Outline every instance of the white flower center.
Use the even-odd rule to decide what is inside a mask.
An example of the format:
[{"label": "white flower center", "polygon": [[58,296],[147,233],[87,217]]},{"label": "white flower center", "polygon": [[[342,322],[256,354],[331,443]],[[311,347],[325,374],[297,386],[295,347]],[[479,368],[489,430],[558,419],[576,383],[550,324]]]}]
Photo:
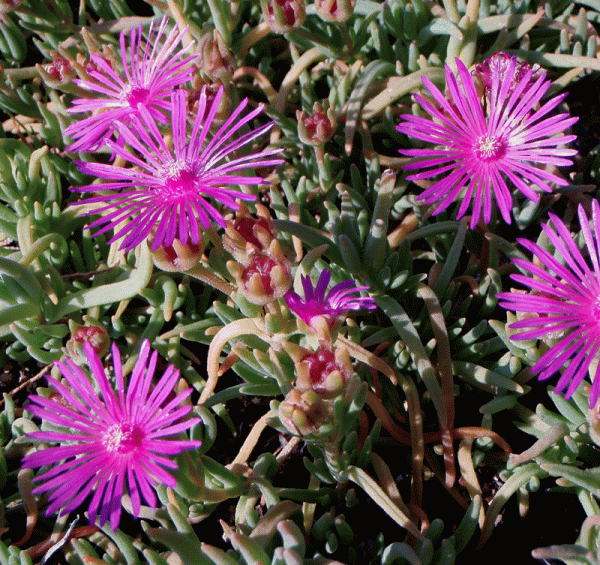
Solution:
[{"label": "white flower center", "polygon": [[506,145],[503,139],[500,137],[485,135],[481,135],[475,142],[473,146],[473,152],[478,159],[486,162],[498,160],[504,156],[506,152]]},{"label": "white flower center", "polygon": [[116,453],[122,455],[128,454],[140,447],[144,438],[144,433],[137,425],[126,422],[115,424],[106,430],[102,435],[102,444],[108,452]]}]

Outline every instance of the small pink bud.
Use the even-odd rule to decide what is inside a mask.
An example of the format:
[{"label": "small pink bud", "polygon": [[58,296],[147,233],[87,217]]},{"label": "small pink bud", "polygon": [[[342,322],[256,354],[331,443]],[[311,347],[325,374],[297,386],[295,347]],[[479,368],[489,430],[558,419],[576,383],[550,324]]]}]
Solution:
[{"label": "small pink bud", "polygon": [[309,115],[303,111],[297,111],[296,115],[298,122],[298,130],[299,136],[302,142],[309,145],[322,145],[332,137],[336,126],[336,121],[333,112],[329,107],[326,111],[320,103],[316,102],[313,107],[313,112]]},{"label": "small pink bud", "polygon": [[58,83],[64,83],[71,79],[75,74],[75,72],[70,61],[60,55],[60,54],[52,50],[51,55],[54,57],[51,63],[43,65],[44,71]]},{"label": "small pink bud", "polygon": [[342,23],[348,20],[352,16],[356,2],[356,0],[316,0],[316,9],[317,13],[324,21],[331,22]]},{"label": "small pink bud", "polygon": [[87,357],[83,347],[85,343],[89,343],[100,358],[107,354],[109,350],[111,342],[110,338],[106,330],[101,325],[90,325],[86,326],[78,326],[71,334],[71,336],[66,345],[66,349],[68,354],[76,364],[84,364]]},{"label": "small pink bud", "polygon": [[264,17],[272,31],[283,34],[292,30],[293,28],[301,26],[306,17],[304,0],[262,0],[261,3]]}]

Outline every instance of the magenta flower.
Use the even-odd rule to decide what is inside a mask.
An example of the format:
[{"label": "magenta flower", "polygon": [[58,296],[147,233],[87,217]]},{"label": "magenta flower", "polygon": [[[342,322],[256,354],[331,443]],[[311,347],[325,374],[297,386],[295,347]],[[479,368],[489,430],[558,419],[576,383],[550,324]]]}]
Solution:
[{"label": "magenta flower", "polygon": [[132,130],[121,124],[117,124],[121,136],[136,154],[112,141],[106,143],[119,156],[135,167],[127,168],[107,164],[76,162],[79,169],[88,174],[115,182],[90,185],[71,189],[78,192],[109,190],[116,193],[87,199],[86,203],[108,202],[108,204],[91,212],[103,214],[90,227],[104,226],[93,235],[98,235],[118,226],[123,221],[128,220],[114,235],[110,243],[124,236],[120,249],[130,250],[137,246],[153,232],[152,251],[163,245],[169,248],[176,238],[184,245],[189,241],[198,245],[201,235],[201,228],[209,228],[211,218],[221,227],[225,228],[225,221],[220,211],[208,201],[207,196],[232,210],[239,210],[236,200],[255,201],[257,196],[242,192],[236,188],[224,188],[228,185],[254,185],[266,183],[262,176],[243,176],[235,172],[258,167],[272,167],[282,163],[283,159],[273,159],[284,149],[272,149],[237,157],[233,154],[272,128],[272,122],[238,136],[232,137],[262,112],[262,105],[242,117],[242,113],[249,101],[245,98],[210,139],[209,134],[223,95],[222,86],[210,105],[204,88],[201,93],[196,117],[190,136],[187,132],[187,102],[185,90],[178,90],[172,94],[172,126],[173,148],[168,147],[150,113],[140,106],[140,119],[132,117]]},{"label": "magenta flower", "polygon": [[331,329],[339,316],[350,310],[356,311],[364,308],[371,310],[377,309],[373,298],[356,296],[359,292],[369,290],[369,286],[357,286],[354,280],[347,280],[337,284],[325,295],[331,278],[331,271],[324,269],[320,275],[315,289],[309,276],[301,276],[305,297],[301,298],[299,294],[291,290],[287,292],[284,298],[289,309],[308,325],[312,327],[312,320],[319,316],[323,316]]},{"label": "magenta flower", "polygon": [[38,450],[23,459],[23,468],[50,467],[34,479],[38,484],[33,493],[50,492],[47,516],[60,509],[62,513],[69,513],[81,505],[88,496],[92,495],[88,510],[90,523],[94,525],[99,511],[101,527],[108,519],[113,530],[117,529],[121,513],[121,500],[126,479],[135,518],[139,514],[142,498],[150,507],[156,508],[156,499],[152,489],[153,484],[158,483],[174,488],[176,480],[166,469],[177,469],[176,463],[167,457],[200,446],[200,441],[163,439],[180,433],[200,422],[199,418],[184,419],[191,409],[190,405],[180,406],[193,390],[189,388],[174,397],[173,390],[179,378],[179,372],[170,365],[156,384],[152,384],[157,362],[157,351],[150,355],[150,344],[146,339],[142,344],[139,355],[125,391],[120,354],[115,344],[112,348],[116,394],[107,377],[99,358],[89,343],[84,346],[93,381],[69,358],[67,364],[57,363],[68,387],[48,376],[49,383],[59,396],[55,399],[32,395],[29,411],[49,424],[54,431],[43,431],[27,434],[31,438],[45,442],[57,442],[61,445]]},{"label": "magenta flower", "polygon": [[545,80],[545,73],[535,79],[531,68],[524,75],[514,56],[507,65],[490,65],[491,87],[489,96],[482,99],[478,93],[473,78],[460,60],[456,59],[462,87],[447,65],[446,78],[449,100],[427,77],[421,77],[434,102],[415,94],[416,100],[432,119],[405,114],[401,116],[405,121],[396,128],[400,132],[417,139],[435,144],[436,148],[399,150],[401,154],[420,159],[404,166],[405,170],[423,170],[406,178],[410,180],[438,179],[418,197],[427,204],[439,202],[434,214],[444,211],[458,196],[462,199],[457,215],[460,219],[472,204],[471,229],[478,223],[483,208],[483,222],[490,223],[492,211],[492,200],[496,201],[502,217],[507,223],[511,222],[512,195],[507,180],[529,199],[536,202],[540,199],[532,185],[545,192],[552,190],[548,183],[553,183],[563,186],[569,184],[564,179],[535,165],[567,166],[573,163],[565,158],[576,154],[575,150],[558,147],[574,140],[575,135],[558,135],[578,120],[566,114],[548,116],[561,102],[567,94],[552,98],[537,109],[538,104],[551,85],[550,80]]},{"label": "magenta flower", "polygon": [[166,15],[160,22],[158,29],[154,29],[154,22],[151,23],[147,42],[142,39],[143,26],[130,30],[130,49],[126,49],[126,32],[120,33],[120,45],[123,76],[116,72],[108,61],[99,55],[91,54],[91,59],[97,70],[87,70],[94,81],[74,79],[75,84],[104,97],[77,99],[73,101],[74,106],[66,110],[71,113],[90,112],[94,114],[70,126],[65,130],[65,134],[77,140],[66,148],[71,151],[95,151],[105,143],[115,131],[116,122],[130,124],[133,116],[139,116],[142,107],[159,123],[168,123],[162,110],[170,110],[170,95],[174,88],[190,80],[193,69],[184,67],[196,57],[183,57],[188,48],[178,49],[186,30],[179,32],[175,27],[162,42],[168,21]]},{"label": "magenta flower", "polygon": [[[569,398],[581,383],[592,363],[597,361],[600,343],[600,206],[597,200],[592,201],[593,231],[582,205],[578,211],[581,230],[589,258],[585,259],[565,225],[557,216],[550,214],[554,229],[543,223],[542,228],[555,250],[555,255],[527,239],[518,239],[519,243],[534,255],[542,266],[523,259],[512,259],[516,266],[531,275],[513,274],[511,278],[531,289],[529,293],[517,292],[504,292],[497,295],[501,307],[529,315],[511,324],[510,328],[524,331],[511,336],[512,340],[544,339],[556,341],[532,367],[532,373],[539,373],[539,380],[546,380],[568,363],[555,388],[556,393],[566,392],[565,397]],[[590,393],[590,408],[598,401],[600,390],[600,379],[596,370]]]}]

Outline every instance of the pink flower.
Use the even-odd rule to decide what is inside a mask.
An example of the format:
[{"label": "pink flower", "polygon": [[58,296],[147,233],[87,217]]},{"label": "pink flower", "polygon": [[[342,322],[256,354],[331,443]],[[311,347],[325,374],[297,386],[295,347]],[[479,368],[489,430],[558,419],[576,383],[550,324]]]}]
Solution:
[{"label": "pink flower", "polygon": [[75,83],[88,90],[99,93],[104,97],[77,99],[73,101],[74,107],[67,109],[70,113],[92,112],[93,115],[70,126],[65,130],[65,134],[77,140],[66,149],[72,151],[95,151],[107,141],[115,131],[116,122],[129,124],[134,116],[139,116],[142,107],[159,123],[168,123],[162,110],[170,110],[170,95],[174,88],[190,80],[193,68],[184,68],[195,56],[183,58],[187,48],[177,49],[186,30],[179,32],[175,27],[162,43],[168,21],[166,15],[160,22],[158,29],[154,29],[154,21],[150,26],[147,42],[143,43],[143,25],[131,30],[129,51],[126,46],[126,33],[121,31],[120,38],[121,58],[124,76],[117,73],[103,57],[91,53],[92,62],[98,70],[87,71],[94,81],[74,79]]},{"label": "pink flower", "polygon": [[323,316],[331,329],[339,316],[350,310],[358,311],[362,308],[373,310],[377,308],[373,298],[356,296],[359,292],[369,290],[369,286],[357,286],[354,280],[347,280],[337,284],[326,294],[327,288],[331,278],[331,271],[324,269],[320,276],[315,289],[309,276],[301,276],[305,296],[303,300],[295,291],[288,291],[284,298],[288,308],[307,324],[312,327],[311,321],[316,317]]},{"label": "pink flower", "polygon": [[172,126],[173,148],[167,146],[152,116],[144,107],[140,107],[140,118],[133,117],[131,129],[121,124],[116,124],[121,136],[136,154],[112,141],[107,143],[114,153],[136,167],[128,168],[105,164],[76,162],[80,170],[96,177],[116,181],[99,185],[95,184],[71,189],[78,192],[116,191],[112,194],[87,199],[86,203],[108,202],[106,206],[95,209],[92,213],[106,214],[90,224],[91,229],[103,225],[94,235],[104,233],[126,220],[126,224],[115,233],[110,243],[124,236],[120,249],[131,250],[147,238],[155,230],[151,249],[156,250],[160,246],[170,247],[176,238],[185,246],[188,240],[197,245],[202,237],[200,228],[209,228],[211,218],[223,229],[226,224],[221,212],[208,201],[207,196],[232,210],[238,210],[239,206],[235,199],[254,201],[256,196],[242,192],[236,188],[225,188],[226,185],[255,185],[265,183],[262,176],[242,176],[235,172],[256,167],[272,167],[282,163],[283,159],[273,159],[284,149],[275,149],[234,157],[234,153],[272,128],[272,122],[232,138],[262,111],[263,105],[240,117],[248,102],[245,98],[210,139],[209,134],[223,94],[222,86],[210,105],[204,88],[198,103],[198,112],[190,135],[187,134],[187,104],[185,91],[179,90],[172,94]]},{"label": "pink flower", "polygon": [[193,390],[189,388],[174,397],[173,390],[179,378],[179,372],[170,365],[156,384],[152,384],[157,362],[157,351],[150,355],[149,341],[144,340],[126,390],[118,348],[113,343],[112,352],[116,388],[115,392],[98,357],[90,344],[84,344],[92,380],[69,358],[66,363],[57,363],[68,387],[48,376],[49,383],[59,396],[55,399],[33,395],[28,410],[51,426],[52,431],[43,431],[27,434],[31,438],[45,442],[57,442],[61,445],[38,450],[22,459],[24,468],[49,467],[47,471],[35,478],[40,485],[34,489],[34,493],[50,492],[47,516],[61,508],[61,513],[68,513],[79,507],[88,496],[92,495],[88,510],[90,523],[94,525],[99,511],[101,527],[108,519],[113,530],[117,529],[121,513],[121,500],[126,480],[135,518],[139,514],[142,498],[150,507],[156,508],[156,499],[151,486],[157,482],[173,488],[177,481],[166,469],[175,469],[178,465],[167,457],[200,446],[200,441],[163,439],[180,433],[200,422],[199,418],[183,419],[192,410],[190,405],[180,406]]},{"label": "pink flower", "polygon": [[576,154],[575,150],[558,147],[574,140],[575,135],[557,135],[576,122],[577,118],[562,114],[547,117],[562,101],[567,94],[552,98],[536,109],[551,83],[543,74],[535,79],[531,68],[525,74],[514,57],[505,65],[490,65],[491,85],[489,96],[481,99],[476,89],[473,78],[460,60],[456,59],[462,88],[450,68],[446,65],[446,81],[449,94],[448,100],[426,76],[422,79],[435,103],[415,94],[416,100],[432,119],[405,114],[401,116],[405,121],[396,128],[400,132],[420,140],[435,144],[436,148],[399,150],[404,155],[421,159],[404,166],[405,170],[423,170],[407,177],[408,180],[425,180],[437,177],[436,181],[418,197],[427,204],[440,202],[433,214],[443,212],[458,196],[462,199],[456,218],[461,218],[472,204],[471,229],[478,223],[483,208],[483,222],[490,223],[494,198],[502,216],[507,223],[511,222],[512,193],[507,180],[532,201],[538,202],[539,196],[530,185],[536,185],[541,191],[552,192],[549,183],[568,185],[566,180],[534,165],[568,166],[573,162],[565,158]]},{"label": "pink flower", "polygon": [[[531,314],[510,325],[511,329],[527,330],[511,336],[512,340],[545,339],[558,340],[532,367],[532,373],[539,373],[539,380],[547,380],[568,363],[555,388],[556,393],[566,392],[565,397],[569,398],[581,383],[593,361],[597,360],[600,347],[600,207],[597,200],[592,201],[593,231],[582,205],[578,210],[580,226],[589,258],[585,259],[565,225],[557,216],[550,214],[554,229],[543,223],[542,228],[555,250],[555,255],[527,239],[518,239],[519,243],[534,255],[542,266],[526,260],[516,258],[512,261],[523,271],[529,272],[530,276],[519,274],[510,275],[512,279],[530,288],[531,292],[505,292],[497,294],[500,306],[513,311]],[[598,401],[600,390],[600,379],[596,370],[590,393],[590,408]]]}]

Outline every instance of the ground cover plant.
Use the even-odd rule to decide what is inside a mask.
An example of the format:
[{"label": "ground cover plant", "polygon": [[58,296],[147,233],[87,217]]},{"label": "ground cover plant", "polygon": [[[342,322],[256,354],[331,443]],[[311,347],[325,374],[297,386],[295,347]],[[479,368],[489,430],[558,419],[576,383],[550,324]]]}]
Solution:
[{"label": "ground cover plant", "polygon": [[0,563],[247,565],[417,565],[483,562],[599,563],[600,521],[600,209],[597,181],[600,171],[597,112],[599,2],[458,0],[314,0],[149,0],[138,10],[124,0],[0,0],[0,383],[3,393],[0,417]]}]

